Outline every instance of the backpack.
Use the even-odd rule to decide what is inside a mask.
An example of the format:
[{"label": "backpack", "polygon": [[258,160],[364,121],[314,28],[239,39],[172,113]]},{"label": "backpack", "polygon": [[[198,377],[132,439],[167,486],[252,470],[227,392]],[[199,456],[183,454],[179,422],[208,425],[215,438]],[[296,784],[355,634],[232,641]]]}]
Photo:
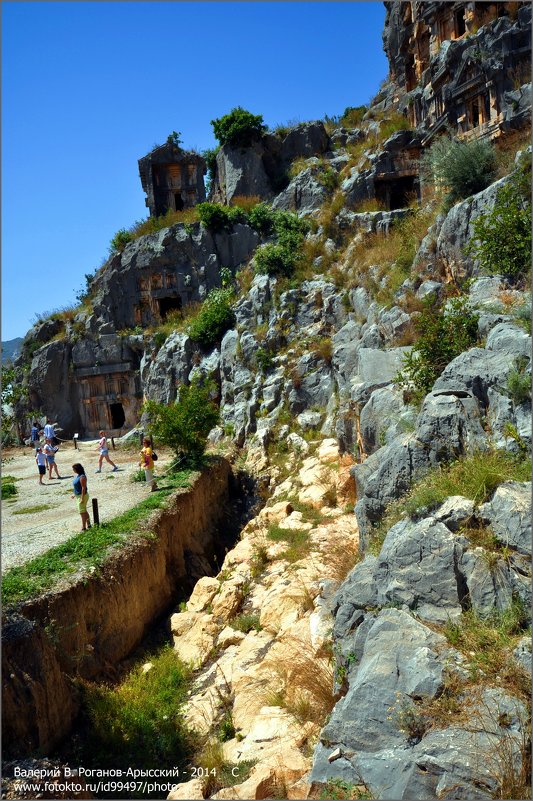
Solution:
[{"label": "backpack", "polygon": [[157,453],[153,452],[152,453],[152,459],[154,462],[158,460],[158,456]]}]

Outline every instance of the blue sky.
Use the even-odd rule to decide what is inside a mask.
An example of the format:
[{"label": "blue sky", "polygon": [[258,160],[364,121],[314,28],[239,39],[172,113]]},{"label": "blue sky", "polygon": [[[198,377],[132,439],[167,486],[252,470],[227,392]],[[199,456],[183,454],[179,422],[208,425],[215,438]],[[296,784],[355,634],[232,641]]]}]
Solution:
[{"label": "blue sky", "polygon": [[262,116],[269,127],[341,114],[346,107],[367,103],[388,73],[381,40],[385,9],[382,2],[8,2],[2,2],[2,341],[25,335],[37,313],[74,305],[76,292],[84,285],[84,275],[94,271],[107,256],[109,242],[116,231],[147,215],[136,161],[174,130],[181,131],[184,147],[202,150],[216,145],[210,122],[238,105]]}]

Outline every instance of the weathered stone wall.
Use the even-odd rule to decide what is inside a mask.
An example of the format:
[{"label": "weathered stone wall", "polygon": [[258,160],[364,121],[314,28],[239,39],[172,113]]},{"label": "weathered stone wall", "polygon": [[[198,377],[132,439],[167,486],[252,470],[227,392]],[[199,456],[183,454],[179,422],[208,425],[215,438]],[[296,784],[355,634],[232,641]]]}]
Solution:
[{"label": "weathered stone wall", "polygon": [[2,664],[3,678],[3,731],[6,755],[14,747],[18,756],[39,749],[46,753],[69,732],[79,704],[70,677],[95,678],[121,661],[142,639],[155,619],[165,611],[177,596],[190,591],[199,577],[211,572],[209,562],[215,551],[217,532],[229,500],[230,464],[222,459],[200,476],[191,490],[178,491],[167,509],[153,513],[148,530],[156,532],[154,538],[137,537],[108,558],[100,571],[93,574],[81,573],[64,588],[6,610],[4,615]]}]

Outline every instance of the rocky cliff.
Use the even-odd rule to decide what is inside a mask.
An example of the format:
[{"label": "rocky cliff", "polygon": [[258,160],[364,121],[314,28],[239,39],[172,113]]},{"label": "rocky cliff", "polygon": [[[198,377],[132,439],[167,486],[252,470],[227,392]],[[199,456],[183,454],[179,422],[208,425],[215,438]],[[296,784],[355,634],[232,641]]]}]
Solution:
[{"label": "rocky cliff", "polygon": [[[245,465],[269,487],[270,500],[261,518],[248,525],[238,548],[228,554],[221,573],[197,585],[187,611],[172,617],[177,652],[201,668],[188,716],[198,728],[213,733],[229,708],[234,732],[223,747],[230,762],[258,759],[250,784],[217,793],[219,798],[265,798],[275,784],[290,799],[342,792],[377,798],[489,798],[516,790],[527,769],[529,713],[525,674],[532,650],[526,633],[530,593],[529,473],[531,376],[530,297],[523,272],[488,270],[468,246],[527,167],[529,96],[526,84],[508,88],[509,73],[529,55],[529,4],[479,18],[479,4],[444,4],[389,3],[384,39],[391,66],[391,77],[373,103],[358,116],[301,125],[289,131],[265,134],[246,148],[220,148],[210,200],[220,203],[269,201],[268,220],[307,221],[304,240],[293,248],[290,271],[258,269],[276,240],[273,228],[258,226],[247,212],[217,228],[204,222],[180,222],[134,240],[107,261],[91,283],[86,306],[69,319],[44,321],[27,335],[19,365],[26,364],[31,404],[58,418],[66,431],[123,430],[138,423],[142,397],[174,403],[178,386],[201,374],[216,383],[221,424],[209,434],[212,446],[239,448]],[[450,206],[421,179],[420,157],[440,129],[448,125],[467,140],[484,135],[498,140],[499,170],[485,188]],[[189,311],[222,283],[233,290],[234,324],[210,347],[195,341],[187,324]],[[321,674],[301,689],[289,663],[321,666]],[[420,344],[428,332],[450,318],[455,322],[432,340],[435,365]],[[330,684],[329,710],[316,713],[315,684]],[[203,797],[209,791],[202,783],[179,790],[171,797]],[[229,623],[244,612],[254,619],[249,629],[236,632]],[[412,379],[423,359],[427,374],[417,387]],[[337,571],[339,544],[351,558]],[[454,340],[444,352],[436,347],[445,335]],[[488,106],[471,104],[486,90]],[[466,325],[460,346],[453,336]]]}]

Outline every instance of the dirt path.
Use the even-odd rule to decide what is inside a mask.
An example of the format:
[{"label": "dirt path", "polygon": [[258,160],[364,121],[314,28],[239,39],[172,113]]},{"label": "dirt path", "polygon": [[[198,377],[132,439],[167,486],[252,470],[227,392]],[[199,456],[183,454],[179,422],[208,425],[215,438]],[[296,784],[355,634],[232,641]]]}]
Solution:
[{"label": "dirt path", "polygon": [[[45,485],[40,487],[34,452],[30,447],[4,450],[2,461],[2,475],[16,477],[17,494],[11,499],[3,500],[1,513],[2,527],[2,571],[24,563],[52,547],[67,540],[80,530],[81,522],[76,502],[73,498],[72,481],[74,474],[71,467],[74,462],[80,462],[86,470],[90,500],[88,508],[92,522],[91,500],[97,497],[101,524],[134,506],[148,494],[149,490],[144,482],[132,482],[132,477],[138,470],[138,448],[110,450],[110,457],[120,469],[113,473],[110,465],[104,461],[101,474],[95,474],[98,464],[97,440],[81,442],[76,451],[72,443],[62,443],[56,459],[61,479],[44,477]],[[171,456],[158,449],[159,459],[157,463],[156,478],[171,461]]]}]

